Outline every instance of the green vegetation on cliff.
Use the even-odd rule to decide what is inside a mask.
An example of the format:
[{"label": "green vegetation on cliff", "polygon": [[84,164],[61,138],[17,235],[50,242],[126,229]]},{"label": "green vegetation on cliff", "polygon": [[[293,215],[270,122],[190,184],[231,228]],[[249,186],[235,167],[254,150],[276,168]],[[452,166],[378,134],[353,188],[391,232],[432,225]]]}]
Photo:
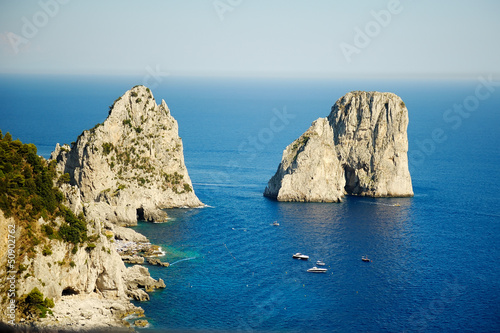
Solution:
[{"label": "green vegetation on cliff", "polygon": [[34,318],[40,317],[41,318],[45,318],[47,313],[52,314],[52,310],[48,309],[54,307],[54,303],[52,299],[48,298],[44,298],[44,295],[35,287],[30,293],[22,297],[20,301],[20,308],[24,315]]},{"label": "green vegetation on cliff", "polygon": [[[61,239],[75,244],[86,241],[87,237],[86,223],[83,215],[75,216],[69,209],[62,205],[64,197],[63,193],[53,185],[57,182],[59,184],[67,182],[67,177],[60,177],[64,179],[56,179],[55,161],[49,163],[37,154],[37,147],[33,144],[24,144],[18,140],[13,140],[9,132],[4,137],[0,130],[0,208],[6,217],[13,216],[22,228],[25,242],[22,246],[29,251],[36,245],[40,244],[44,238],[54,239]],[[39,231],[35,222],[42,216],[45,221],[54,220],[58,215],[66,221],[58,229],[56,225],[45,225]]]},{"label": "green vegetation on cliff", "polygon": [[55,212],[63,197],[61,192],[53,188],[53,179],[55,176],[54,164],[48,165],[43,159],[36,155],[37,150],[35,145],[31,144],[23,144],[18,140],[13,141],[9,132],[3,137],[0,131],[0,209],[2,209],[7,217],[14,215],[30,221],[36,219],[43,211],[45,214]]}]

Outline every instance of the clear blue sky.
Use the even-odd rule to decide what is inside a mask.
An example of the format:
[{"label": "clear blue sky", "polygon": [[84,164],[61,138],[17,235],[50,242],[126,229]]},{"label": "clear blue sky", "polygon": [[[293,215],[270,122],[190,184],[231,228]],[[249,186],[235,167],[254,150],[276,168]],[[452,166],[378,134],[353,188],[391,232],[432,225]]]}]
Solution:
[{"label": "clear blue sky", "polygon": [[[399,6],[392,0],[375,1],[289,0],[158,0],[141,1],[53,0],[22,1],[0,0],[0,73],[109,74],[144,75],[155,70],[172,75],[303,76],[349,77],[354,76],[473,76],[500,73],[500,1],[424,0],[400,0]],[[378,23],[373,13],[382,13],[390,13],[390,17],[382,15]],[[368,42],[360,36],[359,31],[370,34]]]}]

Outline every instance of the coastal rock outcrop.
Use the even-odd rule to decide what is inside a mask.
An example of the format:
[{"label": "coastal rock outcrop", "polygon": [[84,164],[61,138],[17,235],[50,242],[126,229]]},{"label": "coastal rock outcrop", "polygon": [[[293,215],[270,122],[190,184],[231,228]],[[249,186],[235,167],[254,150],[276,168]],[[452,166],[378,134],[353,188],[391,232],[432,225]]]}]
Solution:
[{"label": "coastal rock outcrop", "polygon": [[50,158],[58,163],[56,169],[62,180],[70,184],[61,186],[71,209],[76,212],[82,209],[88,219],[106,221],[121,225],[135,225],[138,219],[153,221],[164,221],[167,217],[166,213],[160,209],[178,207],[197,207],[203,205],[195,194],[184,161],[182,141],[178,134],[178,125],[164,100],[158,106],[149,88],[142,86],[136,86],[117,99],[111,107],[107,119],[90,130],[84,131],[72,145],[57,145]]},{"label": "coastal rock outcrop", "polygon": [[[102,329],[106,327],[122,327],[126,324],[121,319],[130,314],[144,314],[143,309],[130,303],[131,298],[138,300],[149,300],[148,293],[157,288],[164,288],[165,284],[162,279],[154,280],[146,268],[139,266],[126,267],[116,249],[114,241],[105,235],[105,230],[100,222],[88,222],[87,227],[90,240],[83,244],[72,244],[59,239],[49,239],[29,250],[29,255],[18,254],[16,258],[19,262],[16,278],[16,290],[18,305],[22,303],[22,298],[36,288],[46,297],[54,301],[54,306],[45,318],[31,318],[36,326],[64,328],[73,330],[86,329]],[[33,231],[49,226],[58,229],[64,223],[63,219],[59,217],[52,221],[45,221],[42,217],[31,225]],[[7,229],[8,225],[20,224],[13,218],[6,218],[0,209],[0,230]],[[1,277],[5,277],[6,273],[7,252],[5,248],[0,248]],[[0,316],[0,321],[8,322],[9,318],[3,312]],[[19,232],[16,236],[20,243],[24,243]],[[36,238],[41,239],[43,233],[38,233]],[[18,319],[22,317],[18,311]],[[28,318],[24,323],[29,324]]]},{"label": "coastal rock outcrop", "polygon": [[281,201],[337,202],[345,195],[353,195],[379,197],[399,197],[412,196],[413,192],[407,157],[408,145],[407,133],[408,119],[408,111],[403,101],[397,95],[390,93],[354,91],[337,100],[327,118],[321,118],[313,122],[308,130],[284,150],[281,162],[275,175],[270,179],[264,192],[265,196]]},{"label": "coastal rock outcrop", "polygon": [[41,332],[79,332],[83,331],[92,332],[101,332],[105,331],[112,332],[131,332],[131,330],[123,327],[129,325],[124,319],[128,315],[140,316],[144,316],[144,312],[142,308],[134,306],[129,300],[103,298],[97,294],[87,294],[85,295],[76,295],[66,296],[56,303],[52,310],[52,314],[40,319],[37,329]]},{"label": "coastal rock outcrop", "polygon": [[[0,172],[1,181],[10,186],[2,186],[0,196],[0,233],[4,241],[0,243],[0,278],[15,281],[1,286],[5,296],[10,289],[10,296],[1,298],[0,305],[5,306],[16,300],[16,306],[8,312],[0,312],[0,321],[26,328],[35,327],[78,330],[128,326],[123,317],[133,314],[143,315],[144,311],[131,303],[131,299],[148,301],[150,292],[157,288],[165,288],[164,280],[151,278],[148,268],[138,265],[126,268],[122,254],[129,263],[144,263],[144,257],[156,257],[164,254],[159,246],[151,244],[145,236],[123,226],[136,225],[138,219],[153,221],[164,221],[168,218],[164,208],[203,206],[195,194],[184,162],[182,142],[178,134],[178,127],[165,102],[157,105],[149,89],[143,86],[136,86],[117,99],[111,107],[107,119],[90,130],[84,131],[71,146],[58,144],[49,161],[37,155],[35,145],[13,141],[10,134],[0,136],[2,156],[9,159],[0,159],[4,173]],[[156,259],[155,264],[169,265]]]}]

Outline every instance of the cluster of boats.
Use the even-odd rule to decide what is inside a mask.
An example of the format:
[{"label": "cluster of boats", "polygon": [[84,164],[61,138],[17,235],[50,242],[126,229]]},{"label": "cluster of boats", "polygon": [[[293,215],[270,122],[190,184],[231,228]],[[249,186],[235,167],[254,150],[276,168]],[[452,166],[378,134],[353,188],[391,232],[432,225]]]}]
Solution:
[{"label": "cluster of boats", "polygon": [[[317,261],[316,262],[316,266],[315,266],[311,268],[307,269],[307,272],[316,273],[325,273],[329,270],[323,267],[317,267],[320,266],[325,266],[324,262],[320,260],[319,260]],[[305,261],[309,260],[309,256],[298,252],[298,253],[293,254],[292,258],[299,260],[305,260]],[[362,256],[361,260],[364,262],[371,262],[371,258],[370,260],[366,255]],[[279,226],[279,222],[275,221],[271,225],[278,226]]]},{"label": "cluster of boats", "polygon": [[[316,265],[318,265],[307,270],[307,272],[316,273],[326,273],[327,271],[327,269],[326,268],[318,267],[317,266],[325,266],[325,263],[320,260],[319,259],[316,263]],[[309,258],[309,256],[299,253],[297,253],[292,256],[294,259],[303,260],[308,260]]]},{"label": "cluster of boats", "polygon": [[[307,270],[307,272],[318,273],[323,273],[327,272],[327,269],[322,267],[316,267],[319,266],[325,266],[324,262],[320,260],[316,261],[316,266],[313,267]],[[309,260],[309,256],[301,253],[296,253],[292,256],[294,259],[303,260]],[[371,258],[370,260],[366,255],[364,256],[360,259],[364,262],[371,262]]]}]

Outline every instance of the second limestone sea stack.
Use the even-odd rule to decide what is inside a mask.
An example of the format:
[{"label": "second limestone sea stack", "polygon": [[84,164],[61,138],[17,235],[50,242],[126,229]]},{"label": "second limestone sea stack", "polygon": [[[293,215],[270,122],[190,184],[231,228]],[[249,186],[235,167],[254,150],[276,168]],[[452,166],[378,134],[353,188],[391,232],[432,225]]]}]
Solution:
[{"label": "second limestone sea stack", "polygon": [[377,197],[400,197],[413,196],[413,192],[407,157],[408,145],[407,131],[408,121],[408,111],[401,98],[392,93],[353,91],[338,99],[327,118],[316,119],[308,130],[284,150],[282,160],[275,175],[268,182],[264,195],[282,201],[325,202],[339,202],[344,195],[353,195]]}]

